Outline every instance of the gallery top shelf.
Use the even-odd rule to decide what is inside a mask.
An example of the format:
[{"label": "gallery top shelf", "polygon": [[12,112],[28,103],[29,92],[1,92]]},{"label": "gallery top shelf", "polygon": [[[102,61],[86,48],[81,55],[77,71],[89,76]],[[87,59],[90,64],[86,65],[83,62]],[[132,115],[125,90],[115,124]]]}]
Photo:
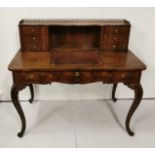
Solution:
[{"label": "gallery top shelf", "polygon": [[38,19],[40,20],[36,19],[23,19],[20,21],[20,25],[44,25],[51,26],[49,25],[60,26],[94,26],[115,25],[117,26],[130,25],[129,21],[128,21],[124,19],[103,19],[105,20],[101,19]]}]

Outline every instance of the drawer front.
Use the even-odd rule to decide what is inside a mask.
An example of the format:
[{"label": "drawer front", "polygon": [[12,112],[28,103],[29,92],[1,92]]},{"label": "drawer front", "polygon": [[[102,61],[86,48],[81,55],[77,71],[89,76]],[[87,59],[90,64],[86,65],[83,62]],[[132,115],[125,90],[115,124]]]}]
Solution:
[{"label": "drawer front", "polygon": [[126,83],[124,82],[131,83],[136,83],[140,81],[140,72],[121,72],[123,71],[119,72],[106,72],[98,71],[100,72],[96,72],[96,81],[102,81],[106,83],[117,83],[122,82]]},{"label": "drawer front", "polygon": [[14,72],[13,76],[14,78],[14,83],[18,84],[35,83],[45,84],[46,83],[57,82],[74,84],[79,83],[83,84],[95,82],[114,83],[122,82],[127,83],[136,83],[140,81],[140,72],[118,72],[94,71],[59,71],[61,72],[56,71],[54,72]]},{"label": "drawer front", "polygon": [[80,71],[74,71],[70,72],[62,72],[58,73],[60,74],[60,79],[59,77],[58,82],[69,83],[74,83],[72,84],[76,83],[75,84],[81,83],[81,84],[94,82],[96,81],[95,77],[94,72],[90,72],[84,71],[86,72]]},{"label": "drawer front", "polygon": [[24,42],[22,46],[22,50],[25,51],[42,51],[42,47],[40,43],[36,42]]},{"label": "drawer front", "polygon": [[25,51],[48,51],[48,43],[47,45],[48,40],[46,36],[28,35],[30,36],[26,35],[21,37],[21,42],[22,50]]},{"label": "drawer front", "polygon": [[123,50],[127,50],[128,48],[128,42],[129,38],[130,26],[104,26],[106,27],[102,27],[101,38],[101,48],[104,50],[110,50],[115,51],[119,50],[119,51]]},{"label": "drawer front", "polygon": [[21,46],[22,51],[48,51],[48,27],[42,26],[21,26],[20,29]]},{"label": "drawer front", "polygon": [[42,37],[39,36],[41,35],[35,35],[29,34],[31,35],[26,35],[22,36],[22,41],[23,43],[32,42],[41,43]]},{"label": "drawer front", "polygon": [[44,84],[49,83],[56,80],[57,78],[57,74],[54,72],[50,73],[52,72],[16,72],[13,74],[14,82],[17,84],[24,84],[37,83]]},{"label": "drawer front", "polygon": [[35,34],[46,35],[47,33],[47,27],[45,26],[20,26],[20,33],[26,35]]}]

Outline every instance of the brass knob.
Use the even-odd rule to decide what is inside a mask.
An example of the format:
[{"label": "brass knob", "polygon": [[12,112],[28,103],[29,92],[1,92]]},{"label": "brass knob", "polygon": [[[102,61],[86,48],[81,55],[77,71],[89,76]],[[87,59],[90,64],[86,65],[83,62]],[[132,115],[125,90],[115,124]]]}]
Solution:
[{"label": "brass knob", "polygon": [[32,32],[35,32],[35,30],[36,29],[32,28]]},{"label": "brass knob", "polygon": [[37,37],[33,37],[33,40],[37,39],[35,38]]},{"label": "brass knob", "polygon": [[118,38],[114,37],[114,41],[115,40]]},{"label": "brass knob", "polygon": [[36,48],[36,45],[33,45],[33,48]]},{"label": "brass knob", "polygon": [[33,74],[29,74],[29,78],[32,79],[33,78]]},{"label": "brass knob", "polygon": [[116,27],[115,32],[118,32],[118,29]]},{"label": "brass knob", "polygon": [[126,74],[124,72],[121,76],[121,78],[125,78],[126,76]]},{"label": "brass knob", "polygon": [[113,45],[113,48],[116,48],[116,45]]},{"label": "brass knob", "polygon": [[80,76],[80,72],[75,72],[75,76],[78,77]]}]

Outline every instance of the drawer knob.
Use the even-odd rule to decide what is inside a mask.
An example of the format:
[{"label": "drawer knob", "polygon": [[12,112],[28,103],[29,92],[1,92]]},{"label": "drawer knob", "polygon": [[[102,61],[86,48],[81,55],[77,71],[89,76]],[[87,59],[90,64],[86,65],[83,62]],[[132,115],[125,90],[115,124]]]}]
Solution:
[{"label": "drawer knob", "polygon": [[116,45],[113,45],[113,48],[116,48]]},{"label": "drawer knob", "polygon": [[75,72],[75,76],[78,77],[80,76],[80,72]]},{"label": "drawer knob", "polygon": [[115,40],[118,38],[114,37],[114,41]]},{"label": "drawer knob", "polygon": [[34,45],[33,48],[36,48],[36,45]]},{"label": "drawer knob", "polygon": [[33,78],[33,74],[29,74],[29,78],[32,79]]},{"label": "drawer knob", "polygon": [[35,30],[36,29],[32,28],[32,32],[35,32]]},{"label": "drawer knob", "polygon": [[33,37],[33,40],[37,39],[35,38],[37,37]]},{"label": "drawer knob", "polygon": [[115,32],[118,32],[118,29],[116,27]]},{"label": "drawer knob", "polygon": [[126,76],[126,74],[124,72],[121,76],[121,78],[125,78]]}]

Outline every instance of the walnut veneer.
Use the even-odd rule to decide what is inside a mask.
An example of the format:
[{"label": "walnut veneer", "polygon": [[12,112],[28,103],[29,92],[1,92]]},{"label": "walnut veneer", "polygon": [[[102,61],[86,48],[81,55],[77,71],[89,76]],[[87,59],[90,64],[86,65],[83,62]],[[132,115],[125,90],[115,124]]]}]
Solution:
[{"label": "walnut veneer", "polygon": [[10,63],[9,68],[12,72],[13,78],[13,84],[11,92],[12,101],[22,121],[22,128],[17,136],[22,137],[25,131],[26,123],[24,114],[19,102],[18,97],[19,91],[28,86],[32,95],[30,101],[32,104],[34,95],[32,84],[48,84],[54,82],[59,82],[73,84],[85,84],[95,82],[100,82],[113,84],[112,97],[113,101],[116,101],[115,92],[118,83],[123,83],[134,90],[135,95],[133,103],[128,113],[126,120],[126,128],[129,135],[134,135],[133,131],[130,128],[130,120],[134,112],[138,106],[141,100],[143,91],[140,83],[141,73],[146,67],[128,48],[130,28],[130,23],[126,20],[22,20],[19,25],[21,48]]}]

